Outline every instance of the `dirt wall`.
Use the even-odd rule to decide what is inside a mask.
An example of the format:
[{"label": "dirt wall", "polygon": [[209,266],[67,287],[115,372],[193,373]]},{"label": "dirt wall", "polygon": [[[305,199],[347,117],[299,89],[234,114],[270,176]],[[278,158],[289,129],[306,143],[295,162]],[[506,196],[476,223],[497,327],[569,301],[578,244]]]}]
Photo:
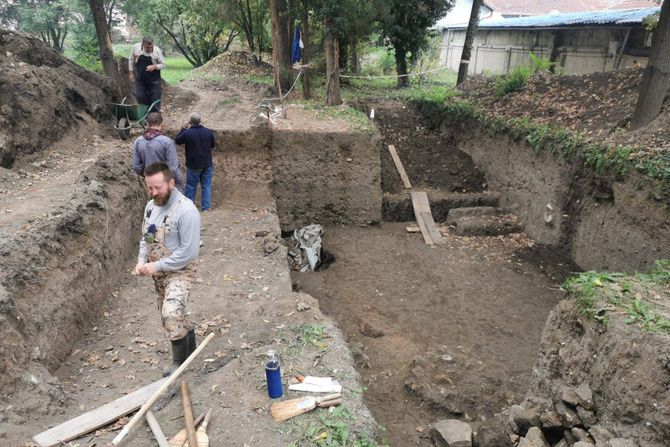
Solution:
[{"label": "dirt wall", "polygon": [[61,137],[73,127],[83,121],[82,116],[86,115],[99,119],[109,115],[110,111],[106,104],[112,96],[112,89],[108,81],[68,60],[36,38],[6,30],[0,30],[0,166],[10,168],[18,155],[39,152]]},{"label": "dirt wall", "polygon": [[490,189],[500,192],[500,205],[513,209],[520,217],[528,234],[539,243],[564,250],[583,270],[595,269],[631,271],[644,269],[660,258],[670,257],[670,212],[660,203],[649,199],[632,178],[617,182],[596,179],[584,169],[581,163],[573,163],[547,151],[537,153],[527,144],[516,142],[504,136],[494,138],[477,124],[455,125],[443,120],[440,126],[449,143],[469,154],[484,173]]},{"label": "dirt wall", "polygon": [[101,158],[80,176],[71,193],[56,211],[32,220],[16,237],[3,239],[0,245],[0,389],[15,380],[28,377],[36,383],[51,380],[47,370],[55,368],[68,354],[73,344],[95,320],[102,304],[112,291],[121,274],[136,254],[138,237],[128,237],[139,228],[146,197],[132,169],[126,153]]},{"label": "dirt wall", "polygon": [[380,175],[380,156],[381,142],[377,134],[359,133],[317,133],[274,131],[271,138],[273,178],[272,190],[276,200],[282,230],[289,230],[312,223],[327,224],[368,224],[381,222],[382,197]]},{"label": "dirt wall", "polygon": [[[607,324],[590,321],[579,314],[575,299],[565,299],[552,311],[544,328],[539,356],[531,381],[529,393],[521,407],[512,408],[510,417],[520,435],[524,435],[530,425],[539,426],[548,438],[556,440],[580,430],[587,430],[596,439],[597,445],[611,445],[602,442],[602,437],[610,436],[634,441],[636,445],[648,447],[665,447],[670,436],[670,413],[668,409],[670,377],[670,349],[667,343],[667,334],[645,332],[640,326],[624,323],[625,315],[610,312]],[[576,396],[574,392],[579,387],[587,391]],[[593,399],[582,399],[590,394]]]}]

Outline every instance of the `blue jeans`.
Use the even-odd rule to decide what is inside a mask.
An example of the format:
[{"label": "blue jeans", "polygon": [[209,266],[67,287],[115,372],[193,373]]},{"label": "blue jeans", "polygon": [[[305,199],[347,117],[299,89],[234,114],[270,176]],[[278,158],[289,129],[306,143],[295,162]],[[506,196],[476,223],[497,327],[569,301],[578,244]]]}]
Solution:
[{"label": "blue jeans", "polygon": [[201,182],[201,208],[203,211],[208,210],[211,206],[211,191],[213,171],[213,167],[211,166],[203,170],[201,169],[192,169],[187,167],[186,172],[187,174],[185,192],[186,196],[195,203],[197,185]]}]

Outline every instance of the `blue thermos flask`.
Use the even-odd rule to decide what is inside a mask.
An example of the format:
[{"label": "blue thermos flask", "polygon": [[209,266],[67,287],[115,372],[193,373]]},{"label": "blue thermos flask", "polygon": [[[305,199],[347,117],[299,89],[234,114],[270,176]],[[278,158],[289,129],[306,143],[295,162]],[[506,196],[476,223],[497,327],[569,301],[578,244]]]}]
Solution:
[{"label": "blue thermos flask", "polygon": [[278,398],[282,396],[283,392],[282,388],[281,375],[279,360],[275,351],[273,350],[269,350],[266,355],[266,361],[265,368],[268,394],[270,398]]}]

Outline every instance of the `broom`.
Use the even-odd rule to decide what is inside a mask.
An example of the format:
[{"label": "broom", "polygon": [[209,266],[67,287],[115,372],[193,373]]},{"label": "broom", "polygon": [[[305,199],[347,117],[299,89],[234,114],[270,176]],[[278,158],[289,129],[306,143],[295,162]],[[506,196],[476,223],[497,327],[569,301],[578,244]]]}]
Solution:
[{"label": "broom", "polygon": [[277,422],[284,421],[295,416],[308,412],[317,407],[323,408],[327,407],[336,406],[341,404],[341,393],[337,393],[320,397],[309,396],[285,401],[273,404],[270,409],[273,419]]},{"label": "broom", "polygon": [[[186,428],[184,428],[180,431],[168,441],[169,447],[183,447],[187,441],[187,433]],[[196,426],[202,421],[206,414],[202,414],[193,422]]]},{"label": "broom", "polygon": [[209,409],[206,414],[206,415],[202,424],[199,428],[196,433],[197,439],[197,447],[209,447],[209,441],[208,436],[206,432],[209,421],[212,411],[212,409]]}]

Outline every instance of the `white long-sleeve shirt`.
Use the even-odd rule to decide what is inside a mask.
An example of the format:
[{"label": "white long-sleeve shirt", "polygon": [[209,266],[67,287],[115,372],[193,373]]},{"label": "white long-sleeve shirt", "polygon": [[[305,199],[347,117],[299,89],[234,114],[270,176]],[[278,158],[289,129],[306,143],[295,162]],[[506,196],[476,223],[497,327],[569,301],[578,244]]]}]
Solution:
[{"label": "white long-sleeve shirt", "polygon": [[162,52],[158,46],[154,45],[152,53],[145,53],[141,42],[133,45],[129,59],[129,72],[134,73],[135,68],[135,64],[140,55],[144,54],[146,56],[151,57],[153,64],[157,65],[158,70],[162,70],[165,66],[165,61]]}]

